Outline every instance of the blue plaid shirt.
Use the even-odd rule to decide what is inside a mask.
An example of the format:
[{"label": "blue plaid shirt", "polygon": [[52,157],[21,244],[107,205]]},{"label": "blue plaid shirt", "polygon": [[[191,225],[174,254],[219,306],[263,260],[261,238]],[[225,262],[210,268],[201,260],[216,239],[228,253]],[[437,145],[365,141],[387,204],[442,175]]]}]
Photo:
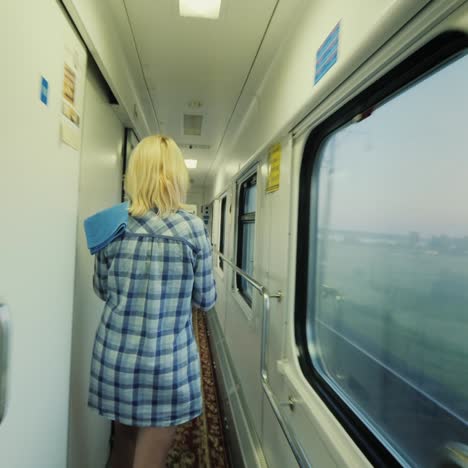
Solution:
[{"label": "blue plaid shirt", "polygon": [[93,284],[96,293],[105,303],[101,321],[96,334],[92,360],[89,399],[89,405],[110,419],[134,426],[172,426],[188,421],[199,415],[202,410],[201,381],[198,351],[192,328],[192,306],[205,310],[212,309],[216,300],[216,290],[213,276],[211,246],[202,220],[184,211],[180,210],[165,218],[161,218],[151,211],[141,218],[130,217],[124,235],[111,243],[96,255]]}]

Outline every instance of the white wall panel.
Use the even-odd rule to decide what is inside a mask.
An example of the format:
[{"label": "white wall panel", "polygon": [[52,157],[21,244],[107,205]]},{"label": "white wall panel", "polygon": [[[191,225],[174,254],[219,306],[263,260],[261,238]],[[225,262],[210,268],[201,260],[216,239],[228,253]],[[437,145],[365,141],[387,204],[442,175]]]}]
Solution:
[{"label": "white wall panel", "polygon": [[[232,186],[214,202],[214,234],[213,243],[216,250],[220,249],[221,209],[221,202],[222,198],[226,197],[224,236],[224,254],[228,259],[232,259],[233,254],[232,247],[232,233],[234,216],[233,193]],[[215,309],[221,329],[224,333],[225,329],[226,311],[226,301],[232,290],[231,269],[230,265],[224,264],[222,269],[220,266],[219,257],[214,253],[214,272],[218,296]]]},{"label": "white wall panel", "polygon": [[204,200],[203,191],[194,189],[195,190],[190,190],[187,195],[187,204],[197,205],[198,214],[199,213]]},{"label": "white wall panel", "polygon": [[[430,0],[421,0],[409,2],[405,0],[360,0],[358,9],[353,1],[339,0],[332,2],[324,0],[304,1],[299,9],[298,21],[291,32],[283,30],[282,34],[288,38],[278,52],[262,84],[251,101],[243,121],[239,122],[236,128],[230,128],[216,161],[211,170],[211,189],[206,192],[208,200],[214,198],[237,172],[247,160],[278,135],[291,129],[297,122],[318,105],[347,77]],[[315,53],[339,20],[341,27],[338,62],[318,84],[314,86]],[[280,2],[280,8],[288,8],[287,2]],[[277,33],[274,21],[271,33]]]},{"label": "white wall panel", "polygon": [[122,173],[122,152],[124,129],[111,107],[99,76],[95,68],[90,66],[87,77],[87,90],[85,103],[84,130],[81,163],[79,208],[76,255],[76,272],[71,380],[69,451],[68,468],[98,467],[104,467],[108,454],[108,445],[110,429],[110,422],[87,407],[90,365],[95,333],[104,304],[94,293],[92,286],[94,259],[87,249],[83,226],[84,219],[98,211],[120,202]]},{"label": "white wall panel", "polygon": [[[215,281],[217,286],[217,300],[215,310],[216,311],[221,329],[224,329],[225,299],[226,296],[224,280],[224,271],[220,268],[219,259],[215,252],[213,252],[214,272]],[[219,198],[213,202],[213,230],[212,243],[215,250],[219,250],[220,238],[221,207],[221,202]]]},{"label": "white wall panel", "polygon": [[96,61],[120,104],[124,110],[123,115],[127,116],[136,130],[142,138],[152,133],[158,133],[159,127],[152,105],[135,48],[123,1],[116,2],[109,0],[62,0],[81,33],[88,47]]},{"label": "white wall panel", "polygon": [[[71,339],[80,153],[61,143],[59,131],[62,102],[63,69],[65,54],[65,42],[73,42],[85,65],[86,51],[55,0],[16,0],[0,2],[2,66],[1,80],[2,98],[1,123],[2,148],[0,154],[0,294],[10,306],[12,317],[12,343],[10,367],[9,402],[6,418],[0,427],[0,466],[7,468],[62,468],[66,467]],[[40,75],[45,76],[49,83],[49,105],[40,103]]]}]

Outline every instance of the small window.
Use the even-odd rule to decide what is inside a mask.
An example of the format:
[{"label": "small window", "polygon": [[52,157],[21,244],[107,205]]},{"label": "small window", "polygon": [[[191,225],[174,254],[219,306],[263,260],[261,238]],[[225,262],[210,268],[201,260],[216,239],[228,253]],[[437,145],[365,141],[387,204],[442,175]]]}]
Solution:
[{"label": "small window", "polygon": [[[247,274],[252,275],[254,270],[254,252],[255,230],[256,206],[257,180],[256,173],[240,184],[239,198],[238,225],[238,236],[237,265]],[[248,304],[251,305],[252,299],[252,286],[243,278],[237,274],[237,288]]]},{"label": "small window", "polygon": [[[226,212],[227,198],[228,197],[224,196],[221,201],[221,208],[220,225],[220,229],[219,250],[221,254],[225,255],[225,236],[226,228],[225,224],[226,222]],[[224,268],[223,261],[220,257],[219,260],[219,266],[222,271]]]},{"label": "small window", "polygon": [[308,213],[308,268],[304,330],[307,336],[304,346],[313,370],[313,381],[328,394],[334,394],[344,413],[352,413],[397,461],[410,466],[433,466],[449,444],[468,444],[468,157],[467,149],[468,59],[465,55],[437,70],[365,114],[328,135],[321,145],[309,174]]}]

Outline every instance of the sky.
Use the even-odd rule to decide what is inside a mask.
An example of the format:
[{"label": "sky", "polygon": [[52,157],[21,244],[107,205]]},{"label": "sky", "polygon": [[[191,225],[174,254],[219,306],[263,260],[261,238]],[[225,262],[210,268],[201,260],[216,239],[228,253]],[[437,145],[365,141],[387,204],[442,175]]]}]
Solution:
[{"label": "sky", "polygon": [[[359,123],[350,124],[330,137],[323,150],[319,175],[319,227],[395,234],[416,231],[423,235],[448,235],[454,237],[468,236],[468,54],[455,60],[399,94],[376,110],[370,117]],[[329,174],[329,166],[333,166],[333,174]]]}]

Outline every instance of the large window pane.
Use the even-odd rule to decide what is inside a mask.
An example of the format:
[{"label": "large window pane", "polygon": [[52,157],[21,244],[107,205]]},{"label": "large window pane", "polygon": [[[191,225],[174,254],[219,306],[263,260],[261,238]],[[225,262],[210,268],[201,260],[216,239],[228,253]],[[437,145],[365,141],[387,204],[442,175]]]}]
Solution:
[{"label": "large window pane", "polygon": [[[251,276],[253,275],[254,259],[254,253],[255,223],[245,223],[242,227],[242,238],[243,242],[242,247],[242,258],[241,269]],[[241,281],[241,289],[245,297],[251,302],[252,296],[252,287],[246,280],[242,278]]]},{"label": "large window pane", "polygon": [[[255,173],[240,184],[239,197],[238,232],[238,240],[237,265],[248,274],[252,276],[254,269],[254,254],[255,232],[257,182]],[[237,275],[237,286],[240,293],[250,306],[252,302],[252,287],[241,275]]]},{"label": "large window pane", "polygon": [[256,208],[256,196],[257,186],[255,185],[251,185],[246,187],[245,192],[244,204],[243,208],[242,213],[248,213],[255,212]]},{"label": "large window pane", "polygon": [[378,108],[369,118],[341,129],[329,138],[322,146],[311,203],[317,206],[310,242],[316,246],[310,258],[310,271],[316,271],[309,286],[309,349],[315,366],[333,389],[403,462],[421,467],[433,464],[444,445],[450,442],[468,443],[468,138],[467,134],[468,106],[468,57],[464,56],[419,82]]}]

